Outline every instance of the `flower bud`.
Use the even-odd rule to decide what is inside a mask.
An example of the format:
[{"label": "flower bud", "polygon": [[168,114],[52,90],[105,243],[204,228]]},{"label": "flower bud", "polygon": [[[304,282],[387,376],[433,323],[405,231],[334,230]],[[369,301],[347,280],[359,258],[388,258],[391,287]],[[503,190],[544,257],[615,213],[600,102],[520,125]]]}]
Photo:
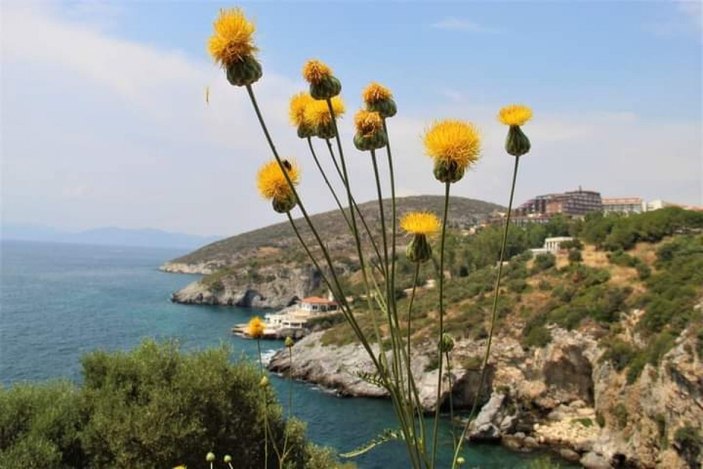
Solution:
[{"label": "flower bud", "polygon": [[294,343],[294,341],[291,336],[287,336],[284,342],[285,347],[289,348],[293,347]]},{"label": "flower bud", "polygon": [[440,351],[443,353],[448,353],[452,351],[454,347],[454,341],[453,337],[449,334],[445,332],[442,336],[440,343]]},{"label": "flower bud", "polygon": [[361,151],[366,151],[378,149],[384,147],[387,143],[388,139],[384,130],[382,117],[378,112],[366,110],[360,110],[355,116],[355,123],[356,133],[354,137],[354,143],[357,149]]},{"label": "flower bud", "polygon": [[315,136],[315,130],[313,127],[303,124],[301,124],[297,129],[297,133],[298,137],[304,139]]},{"label": "flower bud", "polygon": [[269,383],[268,377],[267,376],[263,376],[260,381],[259,385],[261,388],[265,388]]},{"label": "flower bud", "polygon": [[243,86],[250,85],[259,80],[262,76],[262,68],[260,64],[253,56],[249,55],[244,57],[240,60],[232,62],[226,66],[227,78],[230,83],[235,86]]},{"label": "flower bud", "polygon": [[462,179],[466,169],[454,161],[438,160],[435,161],[433,172],[436,179],[444,183],[454,183]]},{"label": "flower bud", "polygon": [[292,192],[280,197],[274,197],[272,200],[272,205],[274,210],[278,213],[287,213],[291,211],[297,204],[297,200],[294,194]]},{"label": "flower bud", "polygon": [[216,458],[215,454],[212,452],[208,452],[206,456],[206,461],[209,462],[214,462]]},{"label": "flower bud", "polygon": [[457,456],[456,463],[459,467],[460,466],[465,464],[465,460],[464,457],[460,456],[458,458]]},{"label": "flower bud", "polygon": [[430,245],[427,240],[426,236],[423,234],[416,234],[406,248],[406,257],[412,262],[419,263],[423,263],[431,259],[432,255],[432,250]]},{"label": "flower bud", "polygon": [[518,157],[523,155],[529,152],[531,146],[528,137],[524,134],[519,126],[515,125],[510,125],[505,144],[505,148],[508,154]]},{"label": "flower bud", "polygon": [[310,94],[314,99],[321,100],[329,99],[340,94],[341,90],[341,83],[335,76],[322,76],[316,83],[310,83]]},{"label": "flower bud", "polygon": [[357,149],[361,151],[367,151],[379,149],[385,147],[387,143],[387,135],[382,129],[370,135],[365,135],[360,133],[356,133],[354,137],[354,144]]},{"label": "flower bud", "polygon": [[223,461],[228,464],[232,462],[232,457],[229,455],[225,455]]},{"label": "flower bud", "polygon": [[315,135],[320,138],[325,139],[332,139],[336,137],[337,133],[336,134],[334,123],[330,121],[331,122],[320,123],[315,129]]},{"label": "flower bud", "polygon": [[391,98],[387,98],[367,104],[368,110],[372,111],[377,112],[384,118],[389,118],[394,116],[397,112],[397,107],[395,101]]}]

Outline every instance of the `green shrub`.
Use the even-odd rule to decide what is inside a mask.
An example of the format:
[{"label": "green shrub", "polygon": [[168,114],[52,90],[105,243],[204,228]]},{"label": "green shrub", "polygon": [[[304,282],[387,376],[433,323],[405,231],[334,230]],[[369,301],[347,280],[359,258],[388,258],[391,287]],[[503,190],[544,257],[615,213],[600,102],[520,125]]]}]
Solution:
[{"label": "green shrub", "polygon": [[601,358],[602,361],[607,361],[611,362],[616,370],[621,371],[628,366],[637,352],[633,349],[631,345],[619,339],[615,339],[605,343],[606,351]]},{"label": "green shrub", "polygon": [[605,427],[605,419],[603,415],[600,411],[596,411],[596,422],[601,428]]},{"label": "green shrub", "polygon": [[540,316],[538,315],[527,323],[523,331],[523,337],[522,344],[526,347],[542,347],[548,344],[552,339],[550,331],[545,326],[545,320],[544,316]]},{"label": "green shrub", "polygon": [[628,384],[633,384],[639,377],[642,371],[646,365],[648,361],[647,355],[643,352],[639,352],[632,359],[627,372],[626,379]]},{"label": "green shrub", "polygon": [[581,251],[583,248],[583,244],[579,239],[575,238],[574,239],[565,241],[561,243],[559,247],[562,249],[570,250],[574,250]]},{"label": "green shrub", "polygon": [[79,432],[82,422],[78,389],[70,383],[62,382],[53,382],[43,385],[29,384],[15,385],[7,389],[0,389],[0,467],[12,468],[29,467],[81,467],[85,457],[81,445]]},{"label": "green shrub", "polygon": [[[181,463],[191,467],[201,467],[205,452],[237,455],[239,468],[259,468],[264,466],[264,414],[268,420],[273,441],[281,450],[286,439],[290,452],[286,462],[292,468],[314,467],[319,468],[333,467],[335,463],[328,453],[307,443],[304,433],[304,425],[296,421],[285,422],[271,386],[260,388],[261,373],[252,363],[244,362],[230,363],[230,350],[224,347],[186,355],[179,352],[175,344],[160,344],[147,340],[131,352],[93,352],[83,358],[84,385],[79,388],[63,383],[41,385],[19,385],[0,390],[0,467],[82,467],[103,468],[124,467],[137,468],[172,467]],[[275,452],[269,447],[269,467],[279,466]]]},{"label": "green shrub", "polygon": [[521,293],[525,291],[528,287],[527,282],[523,279],[512,279],[507,282],[507,284],[509,291],[517,293]]},{"label": "green shrub", "polygon": [[649,278],[651,275],[652,271],[651,269],[648,265],[643,263],[640,263],[636,265],[636,269],[638,274],[638,278],[641,280],[645,280]]},{"label": "green shrub", "polygon": [[582,425],[583,426],[587,428],[593,426],[593,421],[589,418],[577,418],[572,420],[573,423]]},{"label": "green shrub", "polygon": [[614,252],[608,253],[607,257],[612,264],[626,267],[634,267],[641,261],[637,258],[628,254],[621,250],[618,250]]},{"label": "green shrub", "polygon": [[556,263],[556,259],[554,255],[550,253],[542,253],[544,254],[539,254],[534,258],[533,269],[532,267],[533,273],[541,272],[554,267]]},{"label": "green shrub", "polygon": [[569,262],[574,263],[582,262],[583,258],[582,257],[581,251],[580,251],[576,249],[571,249],[568,254],[568,258]]},{"label": "green shrub", "polygon": [[703,447],[703,437],[701,437],[699,429],[691,425],[687,425],[676,430],[674,437],[675,444],[678,451],[688,463],[690,467],[700,467],[700,465],[697,461]]},{"label": "green shrub", "polygon": [[626,406],[622,403],[618,403],[613,409],[613,414],[615,417],[618,425],[621,429],[626,427],[628,422],[628,412]]}]

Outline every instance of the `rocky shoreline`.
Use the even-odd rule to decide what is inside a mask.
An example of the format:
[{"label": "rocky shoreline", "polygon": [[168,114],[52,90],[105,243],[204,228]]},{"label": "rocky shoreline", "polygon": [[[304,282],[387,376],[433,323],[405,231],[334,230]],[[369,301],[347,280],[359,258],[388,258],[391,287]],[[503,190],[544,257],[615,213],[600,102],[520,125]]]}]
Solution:
[{"label": "rocky shoreline", "polygon": [[[699,467],[696,460],[686,460],[686,452],[676,447],[674,432],[684,422],[703,422],[703,368],[686,340],[680,339],[657,367],[648,364],[637,381],[631,384],[609,362],[600,359],[604,351],[598,345],[597,336],[592,333],[551,328],[552,342],[544,347],[525,350],[516,338],[505,336],[494,337],[487,385],[481,394],[482,409],[470,428],[469,440],[498,442],[514,450],[551,449],[566,459],[590,468],[629,467],[644,468],[676,468]],[[362,347],[355,344],[338,346],[321,344],[322,332],[315,332],[293,346],[292,377],[332,389],[345,396],[384,397],[387,392],[359,378],[360,373],[374,371]],[[485,340],[458,340],[452,356],[452,385],[445,379],[439,405],[446,407],[450,391],[456,408],[465,409],[473,403],[480,373],[475,357],[479,357],[485,346]],[[436,405],[437,370],[428,369],[433,348],[427,344],[415,348],[411,370],[418,385],[422,406],[426,412],[433,412]],[[285,373],[289,371],[288,355],[285,350],[276,354],[268,365],[271,371]]]}]

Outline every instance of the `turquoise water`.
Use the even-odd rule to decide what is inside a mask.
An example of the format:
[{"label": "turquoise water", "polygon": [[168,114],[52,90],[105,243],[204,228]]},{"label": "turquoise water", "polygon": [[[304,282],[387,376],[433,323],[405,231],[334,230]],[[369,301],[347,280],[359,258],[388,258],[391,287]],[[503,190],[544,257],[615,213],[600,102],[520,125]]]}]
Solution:
[{"label": "turquoise water", "polygon": [[[224,343],[229,344],[235,352],[255,357],[256,343],[233,336],[228,332],[233,324],[247,321],[256,311],[230,307],[193,306],[174,304],[168,300],[170,293],[197,279],[193,276],[162,273],[156,269],[165,261],[185,253],[175,250],[146,248],[94,246],[4,241],[0,253],[0,383],[7,385],[14,382],[64,378],[80,380],[80,356],[94,349],[119,350],[132,348],[144,338],[176,339],[187,349],[203,348]],[[394,415],[390,404],[382,400],[341,398],[310,385],[296,382],[293,389],[294,415],[307,422],[309,436],[315,443],[331,446],[341,452],[352,450],[368,441],[385,429],[394,427]],[[508,467],[526,467],[531,458],[499,447],[482,445],[470,448],[465,456],[471,467],[491,468]],[[407,464],[402,445],[389,443],[355,460],[361,468],[406,468]],[[451,441],[445,424],[441,451],[444,465],[448,465]],[[287,382],[273,377],[273,381],[284,404],[287,400]],[[280,342],[263,342],[265,350],[280,347]]]}]

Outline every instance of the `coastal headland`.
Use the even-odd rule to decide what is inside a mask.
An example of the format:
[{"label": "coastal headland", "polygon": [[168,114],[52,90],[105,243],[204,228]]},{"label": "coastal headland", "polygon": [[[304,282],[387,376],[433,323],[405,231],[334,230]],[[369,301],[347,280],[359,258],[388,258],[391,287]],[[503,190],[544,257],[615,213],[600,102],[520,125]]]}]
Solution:
[{"label": "coastal headland", "polygon": [[[621,467],[699,468],[703,457],[700,428],[703,417],[703,241],[701,216],[669,209],[606,222],[606,217],[577,221],[556,220],[544,226],[516,228],[499,309],[499,322],[488,366],[488,379],[479,393],[478,386],[489,321],[488,304],[495,271],[494,261],[479,256],[494,247],[490,221],[502,207],[463,199],[478,211],[458,210],[458,218],[450,218],[446,298],[448,304],[445,327],[457,340],[437,401],[436,325],[437,313],[433,266],[429,262],[418,284],[412,318],[401,318],[411,332],[412,372],[425,413],[438,407],[448,412],[450,399],[460,418],[478,398],[482,408],[468,430],[468,439],[477,442],[498,442],[519,452],[549,447],[564,458],[592,468]],[[221,241],[165,265],[163,270],[206,273],[203,279],[174,294],[173,300],[182,302],[280,308],[306,296],[326,294],[320,277],[284,225],[275,226]],[[275,355],[268,369],[331,389],[342,395],[383,398],[387,392],[364,378],[375,370],[345,322],[328,327],[318,327],[292,347],[292,365],[285,350]],[[343,236],[331,236],[330,244],[337,272],[345,282],[361,321],[370,314],[360,296],[358,263]],[[527,248],[540,246],[546,235],[561,236],[576,232],[578,240],[548,253],[532,254]],[[410,286],[399,258],[398,311],[406,311]],[[315,215],[328,233],[344,232],[333,227],[341,221],[330,214]],[[631,239],[622,230],[639,230]],[[427,204],[428,200],[412,199],[411,204]],[[398,238],[401,253],[406,240]]]}]

